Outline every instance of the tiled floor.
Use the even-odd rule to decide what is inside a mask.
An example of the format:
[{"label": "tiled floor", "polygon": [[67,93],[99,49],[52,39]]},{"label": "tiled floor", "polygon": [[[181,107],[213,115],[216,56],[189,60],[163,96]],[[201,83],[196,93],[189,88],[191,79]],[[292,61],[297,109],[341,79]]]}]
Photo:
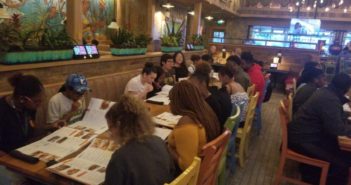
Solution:
[{"label": "tiled floor", "polygon": [[280,136],[281,136],[279,122],[279,118],[278,109],[279,101],[284,98],[284,95],[280,93],[273,93],[273,94],[269,102],[264,103],[262,113],[263,128],[259,136],[252,136],[250,142],[250,152],[243,169],[238,166],[234,175],[230,175],[228,184],[233,185],[272,185],[276,171],[279,161],[279,149],[281,141]]}]

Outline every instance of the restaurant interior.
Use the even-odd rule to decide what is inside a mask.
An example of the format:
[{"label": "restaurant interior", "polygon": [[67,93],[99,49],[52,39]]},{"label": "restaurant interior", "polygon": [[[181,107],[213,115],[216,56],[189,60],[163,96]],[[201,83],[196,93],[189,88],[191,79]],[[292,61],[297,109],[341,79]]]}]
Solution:
[{"label": "restaurant interior", "polygon": [[144,185],[286,185],[290,184],[351,185],[351,52],[351,0],[0,0],[0,185],[65,185],[69,184]]}]

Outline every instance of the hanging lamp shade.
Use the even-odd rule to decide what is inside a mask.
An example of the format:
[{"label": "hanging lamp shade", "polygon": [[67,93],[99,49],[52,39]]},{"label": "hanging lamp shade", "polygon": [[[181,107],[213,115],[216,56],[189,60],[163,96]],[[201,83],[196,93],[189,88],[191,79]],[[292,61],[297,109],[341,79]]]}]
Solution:
[{"label": "hanging lamp shade", "polygon": [[108,26],[109,29],[119,29],[119,27],[116,21],[114,19]]}]

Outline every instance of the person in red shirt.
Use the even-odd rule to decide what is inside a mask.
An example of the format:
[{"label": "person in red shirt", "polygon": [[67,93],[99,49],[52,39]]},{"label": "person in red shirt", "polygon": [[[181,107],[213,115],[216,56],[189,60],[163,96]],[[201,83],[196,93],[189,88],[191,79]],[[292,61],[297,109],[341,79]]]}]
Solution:
[{"label": "person in red shirt", "polygon": [[254,122],[253,126],[256,130],[259,135],[262,126],[261,123],[261,106],[263,101],[265,88],[265,80],[264,76],[262,72],[262,67],[255,63],[253,56],[250,52],[243,52],[241,53],[242,65],[243,69],[247,72],[250,78],[252,84],[255,84],[255,92],[259,92],[259,99],[257,104]]}]

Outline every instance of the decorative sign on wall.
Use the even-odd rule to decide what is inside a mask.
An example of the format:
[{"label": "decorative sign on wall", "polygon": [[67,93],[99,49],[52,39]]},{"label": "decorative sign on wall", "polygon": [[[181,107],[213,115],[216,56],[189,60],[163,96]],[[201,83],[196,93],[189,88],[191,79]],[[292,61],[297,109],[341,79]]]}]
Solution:
[{"label": "decorative sign on wall", "polygon": [[94,39],[99,40],[104,40],[106,39],[106,35],[107,27],[110,23],[115,17],[115,10],[114,6],[115,0],[82,0],[82,10],[83,16],[82,14],[83,32],[83,38],[88,42]]}]

